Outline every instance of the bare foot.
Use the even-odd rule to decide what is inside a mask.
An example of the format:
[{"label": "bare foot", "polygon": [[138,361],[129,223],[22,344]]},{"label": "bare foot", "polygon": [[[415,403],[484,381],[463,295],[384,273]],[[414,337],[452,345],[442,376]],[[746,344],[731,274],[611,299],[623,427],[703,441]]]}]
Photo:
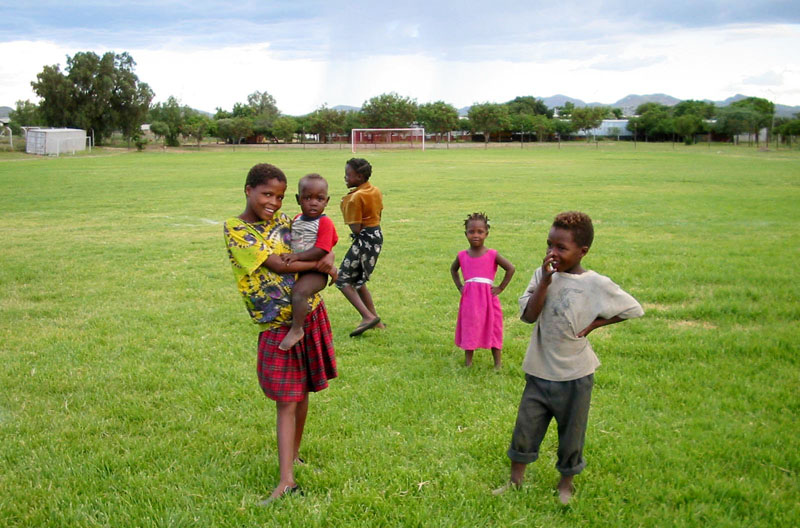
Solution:
[{"label": "bare foot", "polygon": [[284,350],[289,350],[303,338],[304,334],[303,328],[301,327],[296,328],[292,326],[279,345],[279,349]]},{"label": "bare foot", "polygon": [[566,476],[561,478],[557,488],[559,497],[560,504],[566,505],[569,503],[575,492],[574,486],[572,482],[573,478],[572,476]]}]

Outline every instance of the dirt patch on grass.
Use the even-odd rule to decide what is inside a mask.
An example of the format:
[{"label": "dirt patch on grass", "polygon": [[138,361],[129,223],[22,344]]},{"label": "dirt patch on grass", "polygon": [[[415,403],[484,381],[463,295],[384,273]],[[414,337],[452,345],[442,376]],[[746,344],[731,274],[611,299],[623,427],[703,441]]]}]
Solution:
[{"label": "dirt patch on grass", "polygon": [[655,303],[642,303],[645,311],[653,310],[660,311],[666,311],[670,310],[671,306],[670,305]]},{"label": "dirt patch on grass", "polygon": [[675,321],[670,323],[669,327],[674,329],[689,328],[702,328],[707,330],[711,330],[719,328],[717,326],[707,321],[702,321],[682,320],[680,321]]}]

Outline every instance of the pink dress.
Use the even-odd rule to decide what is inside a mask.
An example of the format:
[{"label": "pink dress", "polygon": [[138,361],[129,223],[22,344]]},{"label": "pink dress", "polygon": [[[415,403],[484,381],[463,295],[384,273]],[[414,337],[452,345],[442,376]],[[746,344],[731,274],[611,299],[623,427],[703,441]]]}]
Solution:
[{"label": "pink dress", "polygon": [[469,257],[467,249],[458,253],[458,258],[464,282],[455,333],[455,344],[465,350],[473,350],[479,348],[489,349],[494,348],[501,349],[503,342],[503,316],[501,306],[497,296],[492,295],[491,288],[497,269],[496,256],[498,251],[490,249],[482,256],[477,258]]}]

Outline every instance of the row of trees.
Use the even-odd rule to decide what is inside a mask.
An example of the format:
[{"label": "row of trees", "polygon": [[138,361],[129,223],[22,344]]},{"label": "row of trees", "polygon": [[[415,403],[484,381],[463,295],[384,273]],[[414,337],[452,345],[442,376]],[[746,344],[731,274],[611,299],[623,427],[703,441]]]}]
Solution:
[{"label": "row of trees", "polygon": [[[360,110],[337,110],[324,105],[308,115],[296,117],[280,116],[275,112],[271,113],[272,119],[259,119],[260,112],[251,104],[234,106],[233,113],[218,108],[215,118],[221,126],[228,119],[251,119],[252,125],[247,132],[288,140],[295,134],[317,134],[324,143],[332,136],[347,136],[353,128],[405,128],[413,126],[422,126],[439,140],[451,131],[464,131],[482,133],[487,143],[494,134],[512,131],[535,136],[541,139],[554,132],[568,135],[576,129],[590,129],[596,127],[605,116],[621,115],[621,110],[604,108],[576,108],[566,105],[566,110],[572,114],[566,119],[553,119],[554,112],[541,100],[531,96],[522,96],[503,104],[483,103],[472,105],[466,118],[460,117],[458,110],[454,106],[443,101],[420,104],[411,98],[388,92],[365,101]],[[248,97],[249,102],[265,94],[256,93]],[[229,140],[235,139],[225,134],[219,134]]]},{"label": "row of trees", "polygon": [[[322,106],[306,116],[288,116],[281,113],[274,98],[269,93],[256,91],[229,111],[217,108],[213,117],[183,105],[171,95],[165,102],[152,105],[153,91],[134,74],[135,62],[129,54],[108,52],[101,57],[92,52],[80,52],[68,58],[64,73],[58,65],[45,66],[32,85],[41,102],[19,101],[11,115],[12,127],[27,126],[78,127],[89,131],[100,145],[116,130],[131,142],[139,139],[141,123],[150,123],[150,130],[167,145],[179,145],[182,139],[201,143],[204,138],[215,137],[235,144],[255,135],[267,140],[292,141],[297,135],[316,134],[323,143],[334,137],[347,136],[353,128],[404,128],[417,125],[422,126],[439,140],[452,131],[463,131],[481,134],[487,143],[493,137],[514,135],[523,141],[534,137],[540,141],[553,137],[566,137],[579,130],[587,134],[607,118],[621,118],[624,112],[620,108],[598,107],[575,107],[572,103],[550,110],[542,100],[529,96],[521,96],[505,103],[475,103],[464,119],[453,105],[440,101],[420,105],[413,99],[393,93],[382,94],[365,101],[360,110],[346,111]],[[775,119],[773,102],[751,97],[722,108],[708,102],[688,100],[671,107],[657,103],[646,103],[636,108],[636,116],[629,118],[627,127],[637,139],[659,141],[680,137],[691,143],[697,134],[711,132],[729,137],[744,133],[756,133],[764,127],[786,136],[800,134],[800,119]]]},{"label": "row of trees", "polygon": [[683,101],[671,107],[657,103],[645,103],[636,108],[636,116],[629,119],[627,127],[639,137],[643,136],[645,140],[668,140],[679,136],[687,143],[693,142],[697,133],[713,133],[727,137],[733,137],[745,133],[752,134],[758,143],[759,130],[766,128],[771,131],[774,125],[778,124],[778,133],[786,135],[785,124],[793,120],[775,119],[775,105],[766,99],[751,97],[731,103],[728,107],[716,107],[713,103],[691,100]]}]

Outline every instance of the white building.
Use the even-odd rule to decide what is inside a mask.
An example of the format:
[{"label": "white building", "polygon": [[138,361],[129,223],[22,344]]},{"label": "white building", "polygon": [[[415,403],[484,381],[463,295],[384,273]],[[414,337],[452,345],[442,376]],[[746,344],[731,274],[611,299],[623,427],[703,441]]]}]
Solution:
[{"label": "white building", "polygon": [[59,128],[32,128],[27,130],[26,137],[26,152],[41,155],[58,155],[66,153],[72,153],[85,150],[87,141],[86,131],[81,129]]},{"label": "white building", "polygon": [[[628,119],[604,119],[599,127],[588,131],[588,135],[593,136],[632,137],[633,133],[627,129]],[[579,136],[583,136],[587,135],[581,130],[574,133]]]}]

